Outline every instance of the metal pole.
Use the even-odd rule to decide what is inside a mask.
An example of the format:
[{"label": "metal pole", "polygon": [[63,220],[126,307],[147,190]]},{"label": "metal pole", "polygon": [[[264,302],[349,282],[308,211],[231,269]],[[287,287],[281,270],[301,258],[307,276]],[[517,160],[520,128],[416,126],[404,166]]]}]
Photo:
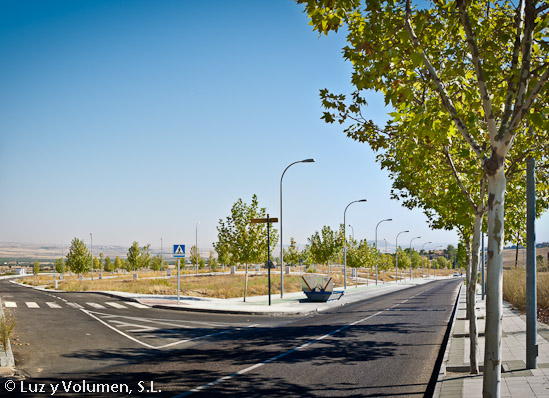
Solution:
[{"label": "metal pole", "polygon": [[346,236],[346,227],[345,229],[346,223],[346,212],[349,206],[354,203],[361,202],[366,202],[366,199],[362,199],[360,200],[356,200],[349,203],[346,207],[344,211],[344,221],[343,225],[344,227],[344,236],[343,234],[344,240],[344,289],[348,288],[347,287],[346,266],[346,253],[347,249]]},{"label": "metal pole", "polygon": [[395,248],[395,266],[396,274],[395,283],[398,283],[398,237],[400,234],[410,232],[408,231],[402,231],[398,233],[396,237]]},{"label": "metal pole", "polygon": [[410,249],[409,247],[410,255],[410,280],[412,280],[412,246],[411,248],[412,242],[413,240],[421,238],[421,237],[418,236],[411,239],[410,244]]},{"label": "metal pole", "polygon": [[267,215],[267,235],[268,255],[268,259],[267,263],[268,271],[268,286],[269,302],[269,306],[271,306],[271,277],[270,256],[270,218],[268,213]]},{"label": "metal pole", "polygon": [[378,283],[378,270],[379,254],[377,250],[377,230],[379,225],[383,222],[388,221],[392,221],[392,219],[384,219],[377,223],[375,230],[375,239],[376,257],[376,265],[375,263],[376,271],[376,286]]},{"label": "metal pole", "polygon": [[352,225],[350,224],[347,226],[351,227],[352,231],[352,238],[354,241],[354,229]]},{"label": "metal pole", "polygon": [[180,300],[180,258],[178,258],[177,261],[177,303],[179,306]]},{"label": "metal pole", "polygon": [[90,234],[91,243],[90,245],[91,263],[91,279],[93,282],[93,237],[91,232]]},{"label": "metal pole", "polygon": [[537,337],[537,308],[536,275],[536,244],[535,227],[536,207],[535,186],[536,188],[535,177],[535,161],[531,155],[527,160],[527,256],[526,305],[526,369],[537,369],[537,358],[538,354]]},{"label": "metal pole", "polygon": [[281,275],[281,287],[280,285],[281,293],[281,298],[283,298],[284,287],[283,280],[284,265],[283,254],[283,224],[282,219],[283,215],[282,208],[282,184],[284,175],[288,168],[295,164],[300,163],[311,163],[316,161],[313,159],[306,159],[301,161],[297,161],[292,163],[286,167],[281,176],[280,183],[280,263],[281,271],[280,269]]},{"label": "metal pole", "polygon": [[161,240],[161,274],[163,270],[163,243],[162,238],[160,238]]},{"label": "metal pole", "polygon": [[196,264],[196,275],[198,275],[198,261],[199,253],[197,241],[197,232],[198,224],[200,224],[200,222],[199,220],[196,224],[195,237],[195,246]]}]

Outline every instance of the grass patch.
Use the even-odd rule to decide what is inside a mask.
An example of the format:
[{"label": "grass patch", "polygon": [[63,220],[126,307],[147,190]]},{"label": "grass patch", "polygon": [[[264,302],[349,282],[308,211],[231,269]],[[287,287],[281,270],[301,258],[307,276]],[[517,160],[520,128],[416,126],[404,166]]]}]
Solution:
[{"label": "grass patch", "polygon": [[9,340],[14,328],[16,325],[16,321],[13,319],[6,316],[2,316],[0,320],[0,343],[1,343],[4,350],[6,350],[8,346]]},{"label": "grass patch", "polygon": [[[516,308],[522,312],[526,312],[526,271],[523,269],[512,269],[503,271],[503,298],[510,303]],[[537,306],[541,309],[549,309],[549,273],[541,272],[536,274],[537,282]]]}]

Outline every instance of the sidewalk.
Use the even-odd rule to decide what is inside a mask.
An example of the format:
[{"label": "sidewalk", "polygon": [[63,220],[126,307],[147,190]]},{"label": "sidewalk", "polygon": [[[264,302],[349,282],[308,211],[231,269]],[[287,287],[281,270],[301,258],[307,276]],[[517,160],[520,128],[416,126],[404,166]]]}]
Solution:
[{"label": "sidewalk", "polygon": [[[502,366],[501,397],[518,397],[522,398],[539,397],[549,397],[549,326],[538,322],[537,331],[537,341],[539,352],[537,360],[537,369],[526,369],[526,317],[511,309],[508,303],[504,302],[503,309]],[[448,343],[434,395],[436,397],[453,398],[464,397],[469,398],[482,397],[482,374],[473,376],[469,374],[469,345],[468,322],[465,318],[465,287],[463,285],[452,331]],[[479,334],[479,345],[478,349],[479,365],[482,369],[482,359],[484,355],[485,301],[481,301],[481,295],[477,295],[477,326]]]},{"label": "sidewalk", "polygon": [[[153,295],[141,295],[118,292],[96,292],[138,302],[156,308],[165,308],[177,310],[202,312],[235,313],[255,315],[302,315],[324,311],[347,304],[410,287],[427,283],[435,279],[426,279],[402,280],[397,284],[391,282],[375,285],[375,281],[367,285],[360,285],[356,288],[354,284],[348,284],[345,294],[338,300],[331,300],[327,302],[310,302],[303,292],[285,293],[282,299],[279,294],[271,294],[271,306],[268,305],[268,295],[248,297],[245,303],[242,298],[222,299],[182,296],[177,304],[177,296]],[[333,290],[343,290],[338,287]]]}]

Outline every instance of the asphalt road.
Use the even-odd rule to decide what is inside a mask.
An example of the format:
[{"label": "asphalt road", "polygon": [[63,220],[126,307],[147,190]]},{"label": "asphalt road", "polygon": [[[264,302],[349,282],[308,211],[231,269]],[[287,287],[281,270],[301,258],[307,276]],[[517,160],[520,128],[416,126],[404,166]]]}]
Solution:
[{"label": "asphalt road", "polygon": [[20,377],[6,386],[7,379],[0,380],[0,395],[5,397],[6,387],[15,387],[11,396],[123,397],[228,396],[236,394],[246,397],[313,397],[424,396],[453,308],[460,283],[461,279],[432,282],[342,307],[337,310],[306,317],[267,317],[195,313],[136,307],[127,302],[96,294],[74,293],[45,293],[0,281],[0,294],[6,310],[18,321],[13,348]]}]

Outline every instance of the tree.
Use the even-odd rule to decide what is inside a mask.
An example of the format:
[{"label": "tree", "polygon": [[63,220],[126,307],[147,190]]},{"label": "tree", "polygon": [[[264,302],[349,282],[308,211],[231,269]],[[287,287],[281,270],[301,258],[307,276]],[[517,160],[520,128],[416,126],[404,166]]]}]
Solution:
[{"label": "tree", "polygon": [[114,263],[114,269],[122,269],[123,267],[123,265],[121,259],[120,260],[119,256],[116,256]]},{"label": "tree", "polygon": [[[244,293],[244,301],[246,301],[247,286],[248,278],[248,263],[264,263],[267,259],[267,224],[250,224],[252,218],[265,218],[267,215],[265,208],[259,208],[257,196],[254,194],[252,197],[252,202],[248,205],[239,198],[233,205],[231,211],[231,215],[224,220],[220,219],[217,227],[218,233],[218,242],[214,243],[214,247],[218,253],[222,253],[229,256],[231,262],[238,264],[245,264],[246,270]],[[270,230],[270,240],[271,248],[275,246],[278,240],[277,230],[271,227]]]},{"label": "tree", "polygon": [[296,243],[295,239],[292,237],[290,237],[290,246],[286,249],[284,251],[284,258],[286,262],[286,264],[291,265],[297,265],[299,262],[300,254],[298,249]]},{"label": "tree", "polygon": [[115,265],[111,260],[109,256],[108,256],[105,258],[104,269],[106,272],[113,272],[115,269]]},{"label": "tree", "polygon": [[[483,388],[484,396],[499,396],[501,380],[501,340],[502,272],[504,238],[504,199],[506,188],[506,164],[513,151],[539,157],[547,148],[547,119],[548,97],[540,95],[549,78],[547,35],[549,22],[548,5],[534,0],[520,0],[516,3],[480,1],[469,4],[463,0],[457,0],[457,13],[453,4],[443,0],[431,3],[430,7],[413,8],[411,1],[363,2],[355,0],[297,0],[303,3],[315,29],[325,34],[345,23],[348,28],[348,45],[343,55],[354,63],[353,83],[356,87],[351,107],[341,109],[340,113],[350,112],[357,114],[365,102],[361,95],[363,89],[374,89],[382,92],[395,111],[387,125],[397,131],[408,128],[407,136],[423,141],[461,141],[466,143],[472,164],[468,169],[478,171],[486,182],[488,238],[486,343]],[[357,134],[367,141],[374,141],[377,134],[374,122],[360,123],[365,127],[346,130],[350,135]],[[531,137],[524,133],[526,123],[531,127]],[[473,236],[473,258],[477,250]]]},{"label": "tree", "polygon": [[342,249],[343,245],[342,240],[339,233],[333,230],[328,226],[323,226],[321,232],[316,231],[308,240],[311,254],[313,262],[329,265],[329,261],[336,255],[338,251]]},{"label": "tree", "polygon": [[90,271],[91,264],[91,255],[88,249],[83,241],[76,238],[74,238],[71,243],[69,251],[67,254],[67,266],[74,272],[79,275],[86,273]]},{"label": "tree", "polygon": [[141,268],[146,268],[150,267],[150,244],[147,245],[140,248],[138,242],[134,241],[132,245],[128,250],[127,257],[128,266],[130,271],[136,271]]},{"label": "tree", "polygon": [[151,265],[152,270],[157,271],[161,270],[162,260],[161,256],[156,256],[152,258]]},{"label": "tree", "polygon": [[198,265],[199,269],[203,269],[205,266],[205,259],[201,257],[199,251],[197,254],[197,249],[195,245],[193,245],[190,250],[190,254],[189,259],[190,263],[194,266],[196,266],[197,262],[197,255],[198,257]]},{"label": "tree", "polygon": [[36,285],[36,276],[39,274],[40,270],[40,266],[39,262],[35,260],[34,262],[33,269],[34,281]]},{"label": "tree", "polygon": [[56,260],[54,265],[55,269],[56,272],[62,274],[65,272],[65,264],[63,258],[60,258]]},{"label": "tree", "polygon": [[208,264],[211,270],[212,271],[214,272],[218,270],[218,262],[216,258],[214,256],[214,252],[215,251],[211,250],[209,252]]},{"label": "tree", "polygon": [[93,260],[93,269],[96,270],[101,268],[100,264],[100,260],[96,257],[94,257]]}]

